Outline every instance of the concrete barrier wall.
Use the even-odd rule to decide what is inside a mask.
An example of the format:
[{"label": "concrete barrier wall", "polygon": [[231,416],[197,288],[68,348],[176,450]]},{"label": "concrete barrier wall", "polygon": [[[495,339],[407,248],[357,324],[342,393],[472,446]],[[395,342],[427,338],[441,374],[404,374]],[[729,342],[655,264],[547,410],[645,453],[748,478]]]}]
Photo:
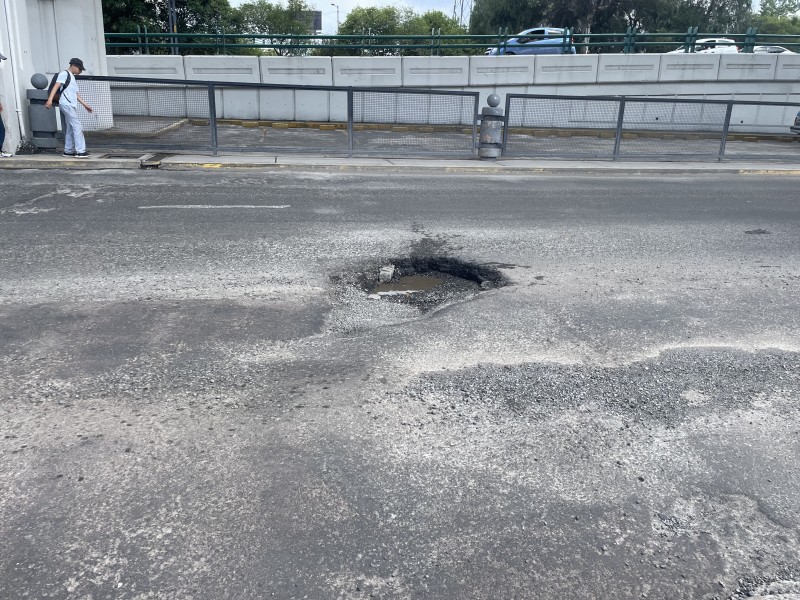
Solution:
[{"label": "concrete barrier wall", "polygon": [[[108,56],[108,73],[113,76],[164,78],[309,86],[422,88],[479,91],[483,106],[487,95],[496,92],[504,103],[506,93],[572,95],[612,95],[736,99],[756,97],[763,101],[787,101],[800,103],[796,82],[800,77],[800,55],[674,54],[596,55],[483,56],[459,57],[286,57],[156,56]],[[223,118],[275,120],[346,121],[346,93],[321,90],[240,90],[222,89],[217,91],[217,116]],[[117,114],[139,115],[146,113],[166,116],[203,116],[204,90],[187,92],[179,88],[136,90],[112,87],[111,92]],[[732,130],[786,132],[795,108],[738,108],[732,123]],[[385,121],[401,123],[414,120],[416,114],[406,114],[409,108],[399,105],[386,108]],[[471,114],[462,115],[460,119],[436,117],[434,110],[417,105],[430,123],[471,123]],[[570,114],[571,123],[579,117]]]}]

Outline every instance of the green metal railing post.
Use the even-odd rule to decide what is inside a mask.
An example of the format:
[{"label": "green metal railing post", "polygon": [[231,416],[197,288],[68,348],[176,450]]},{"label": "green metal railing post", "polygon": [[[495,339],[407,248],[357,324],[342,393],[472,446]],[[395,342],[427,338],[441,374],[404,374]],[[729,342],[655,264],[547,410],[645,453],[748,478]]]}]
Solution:
[{"label": "green metal railing post", "polygon": [[561,42],[562,50],[562,54],[567,54],[570,41],[571,37],[571,31],[569,28],[565,28],[562,33],[562,44]]},{"label": "green metal railing post", "polygon": [[752,53],[756,42],[757,36],[757,28],[753,27],[749,27],[746,32],[744,43],[742,48],[742,52],[748,53]]},{"label": "green metal railing post", "polygon": [[686,34],[684,48],[684,52],[688,53],[694,51],[694,48],[697,37],[698,29],[697,27],[689,27]]},{"label": "green metal railing post", "polygon": [[502,54],[505,54],[507,50],[507,42],[508,28],[500,28],[498,32],[498,49],[502,49]]},{"label": "green metal railing post", "polygon": [[623,52],[626,54],[635,53],[636,45],[636,37],[637,33],[636,29],[632,27],[628,27],[625,34],[623,45]]}]

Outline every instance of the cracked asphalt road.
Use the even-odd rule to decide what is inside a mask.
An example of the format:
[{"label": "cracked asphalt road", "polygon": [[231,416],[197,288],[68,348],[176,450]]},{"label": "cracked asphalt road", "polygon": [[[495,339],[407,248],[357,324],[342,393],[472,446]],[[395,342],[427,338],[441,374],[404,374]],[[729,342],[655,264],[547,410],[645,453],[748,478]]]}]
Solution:
[{"label": "cracked asphalt road", "polygon": [[[96,172],[14,171],[3,174],[0,213],[0,597],[85,599],[416,598],[797,598],[800,593],[800,415],[799,206],[794,177],[467,176],[219,172]],[[499,269],[511,285],[447,297],[438,309],[422,313],[412,305],[375,300],[350,283],[367,268],[413,254],[454,258]]]}]

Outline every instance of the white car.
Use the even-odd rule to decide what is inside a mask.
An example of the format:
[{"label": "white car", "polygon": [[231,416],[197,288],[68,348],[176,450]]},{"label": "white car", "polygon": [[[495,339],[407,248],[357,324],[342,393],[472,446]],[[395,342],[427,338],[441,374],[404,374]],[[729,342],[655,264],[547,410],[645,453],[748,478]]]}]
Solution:
[{"label": "white car", "polygon": [[753,49],[753,53],[760,54],[794,54],[796,53],[786,48],[781,46],[769,45],[762,46],[755,46]]},{"label": "white car", "polygon": [[[727,38],[706,38],[696,40],[693,53],[738,53],[739,51],[734,40]],[[667,53],[670,54],[687,53],[686,47],[682,45],[678,48]],[[688,52],[692,52],[690,48]]]}]

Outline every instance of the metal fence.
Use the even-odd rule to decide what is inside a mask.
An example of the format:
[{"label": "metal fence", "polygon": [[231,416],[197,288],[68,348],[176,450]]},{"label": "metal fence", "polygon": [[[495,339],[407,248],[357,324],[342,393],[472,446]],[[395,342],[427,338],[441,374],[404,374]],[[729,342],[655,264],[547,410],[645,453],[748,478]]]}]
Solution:
[{"label": "metal fence", "polygon": [[[136,32],[105,33],[107,54],[185,54],[258,55],[309,56],[402,56],[481,55],[489,48],[503,49],[517,34],[504,27],[495,34],[444,34],[434,28],[428,35],[384,35],[367,32],[351,35],[305,35],[286,33],[257,34],[241,32],[197,33],[176,33],[148,31],[146,27],[138,27]],[[573,47],[580,53],[614,53],[665,52],[681,48],[686,52],[696,52],[695,42],[704,38],[720,38],[720,33],[700,33],[697,27],[689,27],[686,32],[643,32],[630,27],[624,32],[598,33],[585,34],[569,29],[564,30],[561,42],[564,52],[570,52]],[[800,52],[800,34],[764,34],[751,27],[742,33],[725,33],[724,38],[733,40],[741,52],[751,53],[756,46],[779,45],[796,52]]]},{"label": "metal fence", "polygon": [[[77,77],[80,94],[96,109],[92,114],[80,111],[89,145],[116,150],[139,149],[156,152],[188,151],[215,154],[225,152],[317,153],[332,156],[431,156],[472,158],[477,154],[479,92],[414,89],[302,86],[89,76]],[[800,136],[788,133],[799,103],[697,99],[507,94],[504,113],[502,157],[538,157],[619,159],[699,159],[800,157]],[[762,133],[754,134],[754,123]]]},{"label": "metal fence", "polygon": [[338,156],[394,156],[403,154],[472,157],[476,152],[479,92],[281,85],[93,76],[84,76],[77,79],[81,95],[96,111],[81,114],[88,144],[116,149],[137,148],[160,151],[183,150],[217,153],[222,151],[277,152],[312,152]]},{"label": "metal fence", "polygon": [[[800,145],[798,136],[790,135],[789,128],[798,110],[798,103],[694,99],[639,98],[615,96],[569,96],[508,94],[506,98],[502,156],[507,157],[607,158],[615,160],[628,158],[663,159],[696,158],[786,158],[787,153],[800,159]],[[759,135],[736,129],[757,113],[761,126],[786,133]]]}]

